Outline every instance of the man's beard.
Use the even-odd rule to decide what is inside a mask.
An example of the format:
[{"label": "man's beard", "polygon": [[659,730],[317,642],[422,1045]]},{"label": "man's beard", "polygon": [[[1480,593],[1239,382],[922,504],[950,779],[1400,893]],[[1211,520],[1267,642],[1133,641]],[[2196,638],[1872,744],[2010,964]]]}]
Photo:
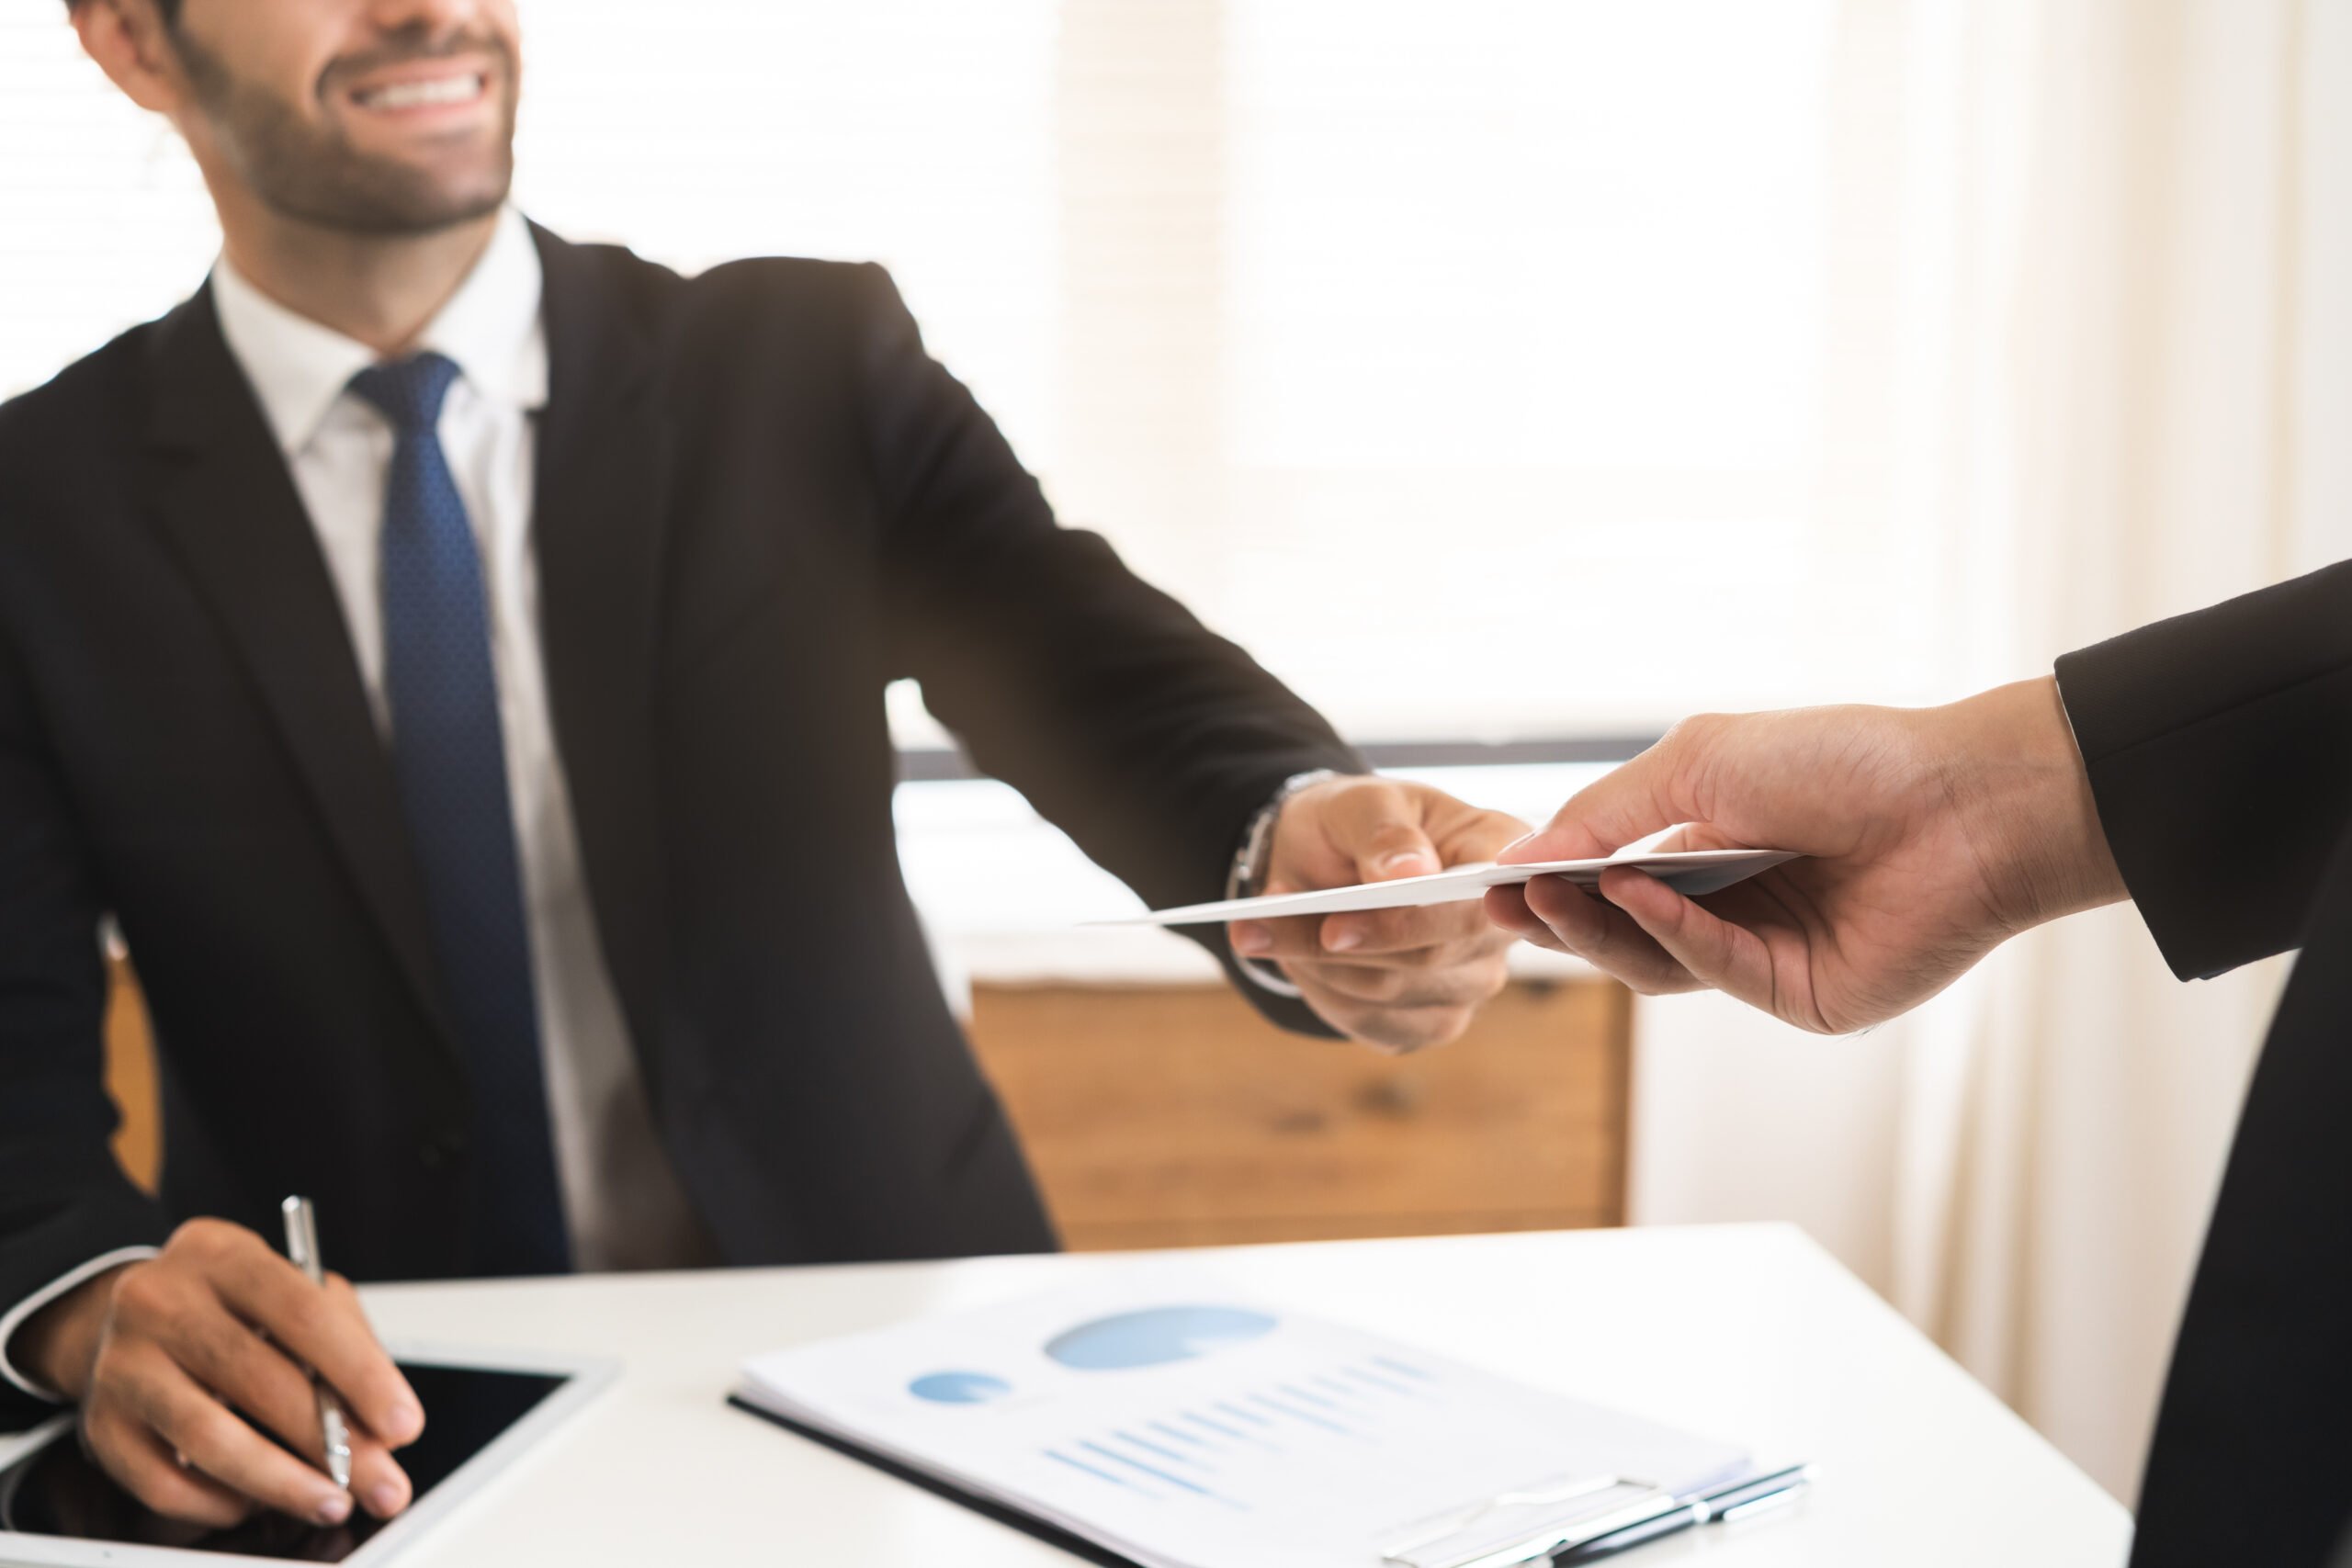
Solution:
[{"label": "man's beard", "polygon": [[440,58],[466,50],[486,52],[500,62],[501,131],[477,175],[456,183],[424,168],[362,153],[334,130],[316,124],[263,87],[237,76],[221,59],[180,32],[175,39],[191,86],[221,143],[239,163],[241,173],[265,205],[282,216],[347,232],[390,236],[432,233],[492,212],[505,200],[512,176],[517,77],[511,51],[495,37],[463,38],[436,44],[396,44],[356,62],[337,62],[329,76],[413,60]]}]

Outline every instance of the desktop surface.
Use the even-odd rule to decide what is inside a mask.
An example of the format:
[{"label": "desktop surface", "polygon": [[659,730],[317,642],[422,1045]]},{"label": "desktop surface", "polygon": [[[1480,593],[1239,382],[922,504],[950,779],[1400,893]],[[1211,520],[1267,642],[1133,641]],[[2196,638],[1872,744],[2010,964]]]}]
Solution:
[{"label": "desktop surface", "polygon": [[[2020,1568],[2122,1564],[2132,1535],[2128,1512],[1797,1230],[1746,1225],[1397,1239],[1195,1251],[1187,1259],[1234,1279],[1254,1296],[1342,1319],[1590,1400],[1819,1466],[1820,1481],[1792,1507],[1645,1546],[1622,1561],[1663,1566],[1706,1556],[1711,1568],[1973,1565],[1994,1560]],[[955,1562],[962,1568],[1041,1568],[1077,1561],[1033,1539],[724,1404],[741,1362],[763,1351],[924,1314],[984,1305],[1122,1266],[1119,1254],[1094,1254],[932,1263],[372,1287],[362,1295],[386,1338],[616,1356],[627,1364],[616,1387],[401,1555],[422,1568],[557,1559],[583,1568],[652,1561],[765,1564],[777,1561]]]}]

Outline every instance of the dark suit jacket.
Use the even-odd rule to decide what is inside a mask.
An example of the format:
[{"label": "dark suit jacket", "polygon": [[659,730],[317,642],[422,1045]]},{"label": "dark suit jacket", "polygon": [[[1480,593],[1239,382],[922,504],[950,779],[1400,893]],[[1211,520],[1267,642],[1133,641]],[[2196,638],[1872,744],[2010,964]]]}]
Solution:
[{"label": "dark suit jacket", "polygon": [[2133,1568],[2245,1563],[2250,1568],[2320,1568],[2352,1517],[2352,562],[2069,655],[2057,670],[2108,837],[2132,896],[2171,965],[2183,977],[2207,976],[2289,948],[2302,949],[2252,1082],[2175,1350],[2143,1488]]},{"label": "dark suit jacket", "polygon": [[[667,1150],[725,1261],[759,1265],[1046,1249],[1054,1240],[1007,1122],[941,998],[896,863],[884,685],[909,675],[972,754],[1155,905],[1215,897],[1248,818],[1295,772],[1360,764],[1317,715],[1085,533],[1062,529],[986,415],[921,345],[915,324],[879,268],[787,260],[744,261],[689,280],[616,248],[573,246],[541,232],[552,391],[539,430],[535,525],[551,712],[600,937]],[[279,1196],[307,1190],[330,1218],[334,1260],[356,1279],[437,1277],[461,1267],[469,1186],[468,1088],[437,990],[418,877],[336,598],[290,477],[220,333],[208,290],[0,409],[0,1305],[107,1248],[161,1240],[178,1216],[216,1213],[268,1232]],[[111,912],[130,941],[160,1038],[165,1165],[159,1199],[133,1190],[107,1154],[114,1112],[101,1088],[99,918]],[[1277,1021],[1314,1030],[1304,1008],[1252,992]]]}]

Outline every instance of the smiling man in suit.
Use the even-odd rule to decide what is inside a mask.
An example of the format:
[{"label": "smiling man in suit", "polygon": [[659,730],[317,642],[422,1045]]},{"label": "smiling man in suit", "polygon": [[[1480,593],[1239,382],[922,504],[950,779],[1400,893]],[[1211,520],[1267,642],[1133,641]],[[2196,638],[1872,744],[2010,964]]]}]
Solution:
[{"label": "smiling man in suit", "polygon": [[[510,0],[69,0],[85,50],[126,94],[183,133],[217,203],[222,258],[199,294],[0,410],[0,1371],[31,1395],[76,1401],[93,1452],[136,1495],[168,1514],[226,1523],[258,1504],[326,1521],[406,1506],[396,1450],[425,1419],[340,1280],[314,1290],[256,1235],[288,1191],[317,1197],[335,1260],[359,1279],[899,1258],[1049,1247],[1052,1235],[1007,1123],[944,1004],[897,868],[884,687],[908,675],[972,753],[1154,904],[1411,874],[1491,855],[1518,828],[1430,790],[1374,778],[1311,710],[1085,534],[1066,530],[875,266],[759,260],[686,279],[619,249],[566,244],[506,206],[521,44]],[[1461,908],[1204,935],[1258,1007],[1288,1027],[1406,1049],[1451,1038],[1501,982],[1503,937]],[[98,926],[112,917],[135,952],[159,1035],[166,1157],[160,1196],[137,1192],[108,1156]],[[326,1480],[304,1364],[339,1388],[358,1420],[351,1495]]]}]

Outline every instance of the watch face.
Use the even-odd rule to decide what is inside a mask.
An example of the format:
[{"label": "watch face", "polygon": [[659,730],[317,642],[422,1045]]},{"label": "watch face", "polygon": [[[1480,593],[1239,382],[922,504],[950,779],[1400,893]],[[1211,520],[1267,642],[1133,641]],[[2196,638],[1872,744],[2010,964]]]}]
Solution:
[{"label": "watch face", "polygon": [[[68,1431],[0,1472],[0,1530],[306,1562],[340,1562],[386,1525],[361,1511],[340,1527],[321,1527],[280,1514],[262,1513],[228,1530],[184,1523],[153,1513],[107,1475]],[[397,1456],[420,1500],[568,1381],[566,1375],[403,1364],[402,1370],[429,1416],[424,1435]]]}]

